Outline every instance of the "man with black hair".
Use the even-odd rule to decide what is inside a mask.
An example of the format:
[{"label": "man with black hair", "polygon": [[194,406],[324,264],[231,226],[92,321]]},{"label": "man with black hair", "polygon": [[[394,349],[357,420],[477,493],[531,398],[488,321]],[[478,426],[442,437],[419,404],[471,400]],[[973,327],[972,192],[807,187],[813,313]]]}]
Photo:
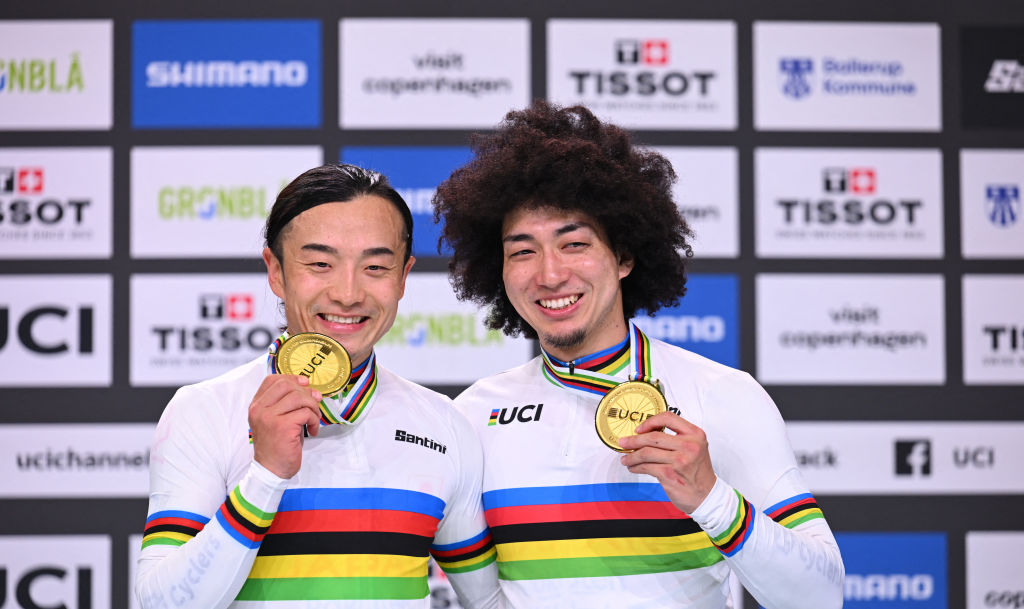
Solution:
[{"label": "man with black hair", "polygon": [[[542,355],[519,367],[477,382],[456,399],[484,446],[483,507],[498,554],[499,582],[512,608],[561,607],[682,607],[708,609],[735,606],[727,582],[732,572],[765,608],[832,609],[843,605],[843,566],[833,535],[797,468],[778,410],[763,389],[747,374],[645,336],[630,320],[641,309],[650,314],[677,303],[685,292],[688,227],[670,195],[675,172],[661,155],[632,146],[625,131],[597,119],[584,107],[562,108],[540,101],[527,109],[510,113],[494,133],[473,138],[475,157],[440,186],[435,197],[435,218],[445,222],[441,239],[453,248],[449,274],[458,297],[489,307],[488,327],[539,339]],[[607,428],[627,418],[640,424],[635,430],[610,439]],[[639,404],[658,400],[659,388],[670,410],[644,414]],[[503,413],[528,409],[532,416],[511,418]]]},{"label": "man with black hair", "polygon": [[[403,379],[378,365],[372,348],[391,326],[411,267],[412,218],[406,203],[381,174],[348,165],[327,165],[306,171],[280,193],[266,221],[264,257],[271,289],[283,302],[287,328],[266,355],[213,379],[179,389],[159,421],[152,454],[150,504],[135,585],[142,607],[368,607],[392,609],[429,606],[428,563],[431,554],[445,571],[466,607],[494,607],[499,599],[493,548],[480,509],[481,449],[466,422],[445,397]],[[338,373],[337,395],[328,395],[311,385],[314,372],[328,360],[342,369],[341,351],[350,355],[351,377]],[[290,354],[301,353],[298,368],[288,365]]]}]

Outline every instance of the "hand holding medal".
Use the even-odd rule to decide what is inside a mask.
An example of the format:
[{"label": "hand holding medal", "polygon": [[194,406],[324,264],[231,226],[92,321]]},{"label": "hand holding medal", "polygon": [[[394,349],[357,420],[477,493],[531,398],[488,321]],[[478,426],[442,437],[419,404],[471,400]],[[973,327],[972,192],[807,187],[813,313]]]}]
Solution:
[{"label": "hand holding medal", "polygon": [[599,437],[606,446],[620,452],[628,452],[619,443],[620,439],[635,434],[638,426],[646,420],[667,410],[667,403],[656,380],[652,382],[632,379],[611,389],[600,401],[595,416],[595,426]]}]

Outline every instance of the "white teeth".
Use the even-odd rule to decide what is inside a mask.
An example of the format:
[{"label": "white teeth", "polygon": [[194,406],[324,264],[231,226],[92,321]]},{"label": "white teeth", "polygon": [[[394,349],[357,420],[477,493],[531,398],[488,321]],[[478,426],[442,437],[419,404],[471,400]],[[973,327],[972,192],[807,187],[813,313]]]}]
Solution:
[{"label": "white teeth", "polygon": [[571,305],[578,301],[580,297],[579,295],[573,295],[573,296],[556,299],[543,299],[539,300],[539,304],[543,307],[549,309],[561,309]]},{"label": "white teeth", "polygon": [[336,315],[328,314],[323,314],[323,318],[328,321],[334,323],[352,324],[359,323],[364,317],[344,317]]}]

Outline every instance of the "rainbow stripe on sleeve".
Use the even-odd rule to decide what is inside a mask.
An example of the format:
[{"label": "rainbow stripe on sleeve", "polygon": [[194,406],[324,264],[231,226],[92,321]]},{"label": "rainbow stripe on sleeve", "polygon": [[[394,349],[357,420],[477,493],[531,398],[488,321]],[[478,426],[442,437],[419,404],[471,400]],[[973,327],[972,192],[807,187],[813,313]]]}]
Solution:
[{"label": "rainbow stripe on sleeve", "polygon": [[804,493],[787,499],[768,508],[764,511],[769,517],[785,527],[792,529],[807,521],[819,518],[825,518],[813,496],[809,493]]},{"label": "rainbow stripe on sleeve", "polygon": [[485,514],[497,551],[499,578],[506,580],[527,580],[588,577],[610,577],[678,571],[706,567],[723,560],[721,555],[698,525],[671,504],[658,483],[611,483],[552,487],[527,487],[488,491],[483,494]]},{"label": "rainbow stripe on sleeve", "polygon": [[[401,489],[377,488],[299,488],[286,490],[247,579],[237,597],[238,601],[423,599],[429,595],[427,580],[430,547],[443,514],[445,501],[429,494]],[[472,554],[471,544],[462,551],[462,555]]]},{"label": "rainbow stripe on sleeve", "polygon": [[441,568],[447,573],[463,573],[478,570],[496,561],[496,551],[489,531],[485,529],[479,534],[469,539],[456,543],[430,546],[430,553]]},{"label": "rainbow stripe on sleeve", "polygon": [[728,529],[722,534],[713,538],[712,541],[725,556],[731,557],[739,551],[750,537],[754,529],[755,513],[751,506],[739,492],[734,490],[739,501],[734,519]]},{"label": "rainbow stripe on sleeve", "polygon": [[199,533],[210,519],[192,512],[176,510],[166,510],[151,514],[147,519],[141,548],[145,548],[154,545],[162,545],[181,546]]},{"label": "rainbow stripe on sleeve", "polygon": [[263,512],[251,504],[241,495],[239,487],[236,486],[215,515],[220,524],[231,537],[247,548],[258,548],[274,518],[274,513]]}]

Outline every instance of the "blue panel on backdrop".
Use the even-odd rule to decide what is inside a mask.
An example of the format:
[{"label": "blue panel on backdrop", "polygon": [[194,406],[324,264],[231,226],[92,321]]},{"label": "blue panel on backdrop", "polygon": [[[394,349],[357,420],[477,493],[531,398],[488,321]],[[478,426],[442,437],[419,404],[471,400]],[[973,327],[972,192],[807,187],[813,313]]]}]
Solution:
[{"label": "blue panel on backdrop", "polygon": [[[438,185],[450,176],[453,171],[468,162],[473,155],[468,147],[343,147],[340,156],[342,162],[356,165],[383,173],[407,202],[413,214],[413,253],[417,256],[438,256],[437,246],[441,226],[433,224],[433,213],[430,202]],[[452,252],[446,248],[442,255],[449,256]]]},{"label": "blue panel on backdrop", "polygon": [[947,542],[945,533],[905,533],[835,533],[843,558],[846,572],[844,609],[947,609]]},{"label": "blue panel on backdrop", "polygon": [[133,53],[132,72],[133,126],[139,128],[166,128],[319,127],[321,123],[321,26],[317,20],[198,20],[194,21],[138,21],[133,24]]},{"label": "blue panel on backdrop", "polygon": [[688,276],[686,295],[676,307],[660,310],[654,318],[647,317],[643,311],[639,312],[634,321],[648,336],[665,341],[732,367],[739,367],[738,280],[735,275],[721,274],[699,274]]}]

